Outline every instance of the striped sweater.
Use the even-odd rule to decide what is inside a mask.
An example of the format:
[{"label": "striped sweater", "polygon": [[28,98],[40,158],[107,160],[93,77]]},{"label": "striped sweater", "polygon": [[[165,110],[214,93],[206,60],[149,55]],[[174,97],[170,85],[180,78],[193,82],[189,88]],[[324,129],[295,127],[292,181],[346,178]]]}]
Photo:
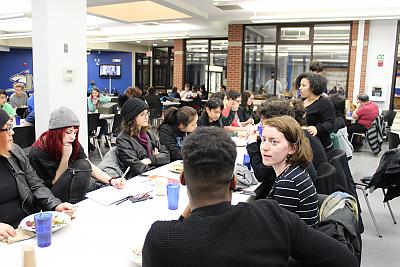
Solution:
[{"label": "striped sweater", "polygon": [[296,165],[291,165],[280,175],[276,179],[271,191],[268,197],[277,201],[279,205],[294,213],[298,214],[303,221],[312,227],[317,224],[319,220],[318,215],[318,199],[315,187],[308,173],[302,168]]}]

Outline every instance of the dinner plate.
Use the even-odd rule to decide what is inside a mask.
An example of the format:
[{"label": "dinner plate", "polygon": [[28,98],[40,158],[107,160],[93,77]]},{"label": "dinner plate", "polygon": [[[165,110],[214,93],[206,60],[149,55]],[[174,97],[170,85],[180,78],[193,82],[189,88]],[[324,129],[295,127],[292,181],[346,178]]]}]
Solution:
[{"label": "dinner plate", "polygon": [[176,163],[178,164],[174,164],[170,167],[170,171],[175,172],[173,173],[178,173],[180,174],[183,170],[183,164],[181,163]]},{"label": "dinner plate", "polygon": [[142,265],[142,247],[140,246],[136,246],[138,247],[131,248],[130,251],[130,259],[134,262],[136,266],[141,267]]},{"label": "dinner plate", "polygon": [[[53,219],[52,228],[52,232],[54,232],[64,227],[70,223],[71,222],[71,218],[68,214],[60,212],[54,211],[46,211],[46,213],[52,213],[52,221]],[[36,214],[31,214],[23,219],[20,223],[19,227],[23,229],[28,231],[35,232],[35,227],[34,225],[30,226],[27,226],[34,222],[34,215]]]}]

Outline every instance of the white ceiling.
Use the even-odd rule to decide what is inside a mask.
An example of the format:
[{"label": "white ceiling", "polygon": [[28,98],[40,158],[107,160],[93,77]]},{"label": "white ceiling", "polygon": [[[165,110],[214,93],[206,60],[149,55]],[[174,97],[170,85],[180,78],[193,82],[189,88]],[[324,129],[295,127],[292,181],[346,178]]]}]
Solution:
[{"label": "white ceiling", "polygon": [[[137,23],[124,23],[87,14],[87,29],[88,43],[111,42],[124,42],[135,43],[139,41],[147,46],[157,42],[160,46],[166,43],[170,45],[173,41],[165,42],[161,41],[167,39],[209,37],[227,37],[227,25],[231,23],[251,23],[255,22],[264,23],[304,21],[334,21],[360,19],[395,19],[400,18],[400,0],[337,0],[333,1],[291,0],[280,0],[276,1],[262,0],[151,0],[156,3],[191,16],[189,19],[173,20],[166,21],[162,19]],[[0,40],[15,38],[31,37],[31,0],[0,0]],[[118,3],[135,2],[140,0],[87,0],[88,7]],[[242,9],[225,11],[215,6],[235,6]],[[1,19],[4,15],[18,15],[23,18]]]}]

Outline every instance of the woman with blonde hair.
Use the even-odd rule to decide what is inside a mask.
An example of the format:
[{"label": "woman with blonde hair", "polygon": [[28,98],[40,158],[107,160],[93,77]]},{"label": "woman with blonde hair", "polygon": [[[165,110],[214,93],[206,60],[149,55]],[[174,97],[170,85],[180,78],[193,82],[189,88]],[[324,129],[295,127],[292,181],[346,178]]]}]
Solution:
[{"label": "woman with blonde hair", "polygon": [[148,131],[149,121],[149,107],[146,102],[136,98],[131,98],[124,103],[121,109],[121,115],[123,120],[122,127],[122,131],[116,139],[117,151],[118,158],[122,164],[122,169],[124,170],[130,167],[130,171],[127,177],[132,177],[138,175],[155,167],[169,163],[170,157],[168,150],[156,139],[154,135]]},{"label": "woman with blonde hair", "polygon": [[315,188],[309,175],[305,169],[312,159],[312,151],[309,142],[300,126],[296,120],[289,116],[281,116],[272,118],[265,120],[260,148],[264,165],[272,167],[276,174],[276,178],[268,197],[277,201],[279,205],[299,215],[301,219],[309,225],[314,227],[318,222],[318,199]]},{"label": "woman with blonde hair", "polygon": [[12,135],[14,134],[12,122],[8,114],[4,110],[0,109],[0,241],[17,235],[14,228],[17,228],[21,220],[30,214],[43,210],[55,210],[60,212],[64,212],[72,216],[74,212],[73,204],[68,203],[62,203],[62,201],[54,196],[52,192],[47,188],[31,166],[23,150],[17,145],[13,143]]}]

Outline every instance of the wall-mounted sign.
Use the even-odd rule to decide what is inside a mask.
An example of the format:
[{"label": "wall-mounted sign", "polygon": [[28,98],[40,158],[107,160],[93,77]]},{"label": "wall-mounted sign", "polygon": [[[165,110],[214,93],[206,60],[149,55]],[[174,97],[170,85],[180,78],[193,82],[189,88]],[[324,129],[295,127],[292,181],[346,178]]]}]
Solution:
[{"label": "wall-mounted sign", "polygon": [[384,59],[384,54],[378,54],[377,57],[378,63],[378,67],[383,67]]},{"label": "wall-mounted sign", "polygon": [[121,59],[119,58],[113,58],[112,61],[114,63],[120,63],[121,61]]}]

